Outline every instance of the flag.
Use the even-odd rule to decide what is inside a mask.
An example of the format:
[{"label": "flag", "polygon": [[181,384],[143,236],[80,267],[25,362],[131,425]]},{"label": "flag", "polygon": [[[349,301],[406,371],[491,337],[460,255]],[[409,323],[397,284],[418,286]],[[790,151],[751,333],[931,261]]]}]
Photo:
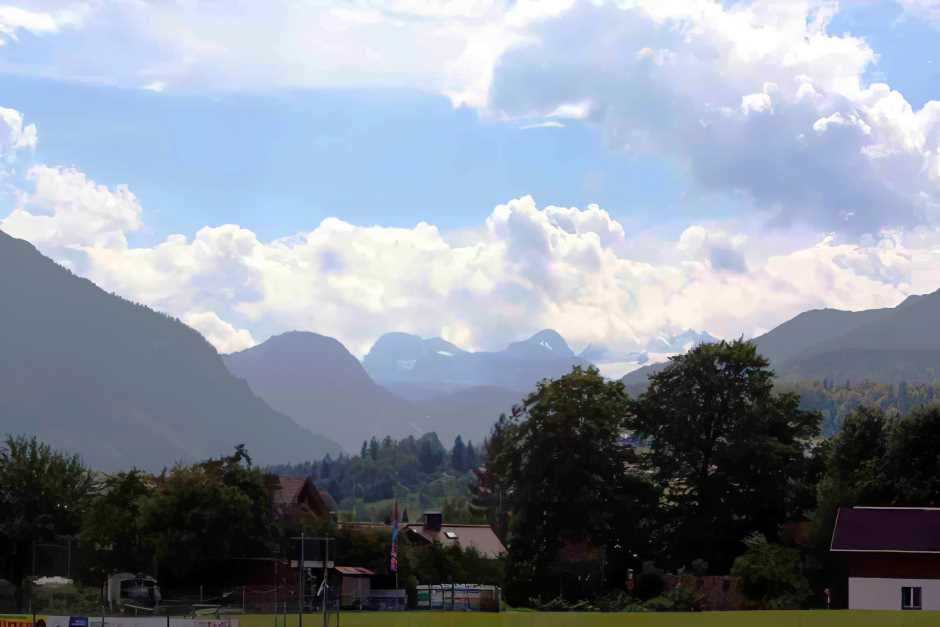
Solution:
[{"label": "flag", "polygon": [[398,572],[398,554],[397,543],[399,528],[399,519],[400,517],[397,499],[396,499],[393,506],[392,517],[391,547],[390,564],[390,572]]}]

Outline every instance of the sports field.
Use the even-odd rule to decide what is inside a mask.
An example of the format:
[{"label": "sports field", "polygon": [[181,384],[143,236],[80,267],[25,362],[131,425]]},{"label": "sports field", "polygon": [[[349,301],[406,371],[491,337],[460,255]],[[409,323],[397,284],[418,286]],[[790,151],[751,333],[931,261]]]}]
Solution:
[{"label": "sports field", "polygon": [[[733,612],[685,613],[544,613],[511,611],[498,614],[435,612],[379,612],[373,613],[343,612],[338,623],[343,627],[586,627],[673,627],[678,626],[711,627],[889,627],[940,626],[940,612],[861,612],[839,611]],[[275,627],[274,616],[251,615],[241,617],[240,627]],[[304,617],[304,627],[319,627],[323,624],[320,616],[311,614]],[[297,616],[290,616],[285,627],[297,627]],[[279,617],[277,627],[284,627],[284,617]]]}]

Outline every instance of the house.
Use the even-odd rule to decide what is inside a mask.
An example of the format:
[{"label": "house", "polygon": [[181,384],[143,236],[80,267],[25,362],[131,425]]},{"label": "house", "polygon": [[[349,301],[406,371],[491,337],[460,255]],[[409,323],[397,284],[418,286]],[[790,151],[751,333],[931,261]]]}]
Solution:
[{"label": "house", "polygon": [[848,574],[848,608],[853,609],[886,610],[908,609],[913,610],[940,610],[940,508],[860,507],[843,507],[838,510],[830,550],[845,557]]},{"label": "house", "polygon": [[406,538],[414,544],[419,545],[423,544],[428,545],[436,542],[446,547],[451,546],[458,546],[464,549],[472,548],[479,552],[482,557],[493,559],[506,554],[506,549],[490,525],[466,524],[446,524],[443,520],[443,515],[438,512],[430,512],[425,514],[422,522],[403,525],[403,531]]},{"label": "house", "polygon": [[313,516],[319,519],[330,518],[336,511],[336,504],[332,497],[325,491],[319,490],[311,478],[279,476],[272,495],[272,502],[276,515],[280,518],[294,518],[302,516]]}]

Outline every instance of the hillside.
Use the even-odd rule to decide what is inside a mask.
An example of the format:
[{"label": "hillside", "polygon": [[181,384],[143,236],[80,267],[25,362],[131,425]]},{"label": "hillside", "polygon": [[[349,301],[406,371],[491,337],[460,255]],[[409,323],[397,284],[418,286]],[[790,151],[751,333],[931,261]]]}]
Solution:
[{"label": "hillside", "polygon": [[[892,385],[904,381],[910,383],[932,383],[940,379],[940,337],[934,332],[940,316],[940,291],[931,294],[911,296],[895,307],[854,312],[829,309],[813,310],[802,313],[754,340],[760,353],[769,359],[779,378],[789,380],[873,381]],[[633,392],[643,389],[648,376],[664,366],[654,365],[635,370],[622,379]]]},{"label": "hillside", "polygon": [[228,452],[243,442],[258,463],[280,463],[315,458],[338,450],[336,444],[303,428],[271,408],[253,394],[247,385],[230,374],[217,353],[200,334],[174,319],[109,294],[41,255],[31,244],[0,232],[0,356],[0,432],[34,434],[53,446],[80,453],[91,466],[103,470],[139,467],[155,471],[177,460],[198,460]]},{"label": "hillside", "polygon": [[419,408],[373,382],[359,361],[336,339],[309,332],[290,332],[270,338],[262,344],[240,352],[224,356],[225,364],[234,375],[247,381],[251,388],[277,410],[289,416],[301,425],[317,432],[328,433],[349,451],[358,451],[362,442],[370,437],[390,435],[398,437],[424,430],[425,420]]},{"label": "hillside", "polygon": [[[224,357],[225,364],[234,375],[245,380],[259,397],[300,424],[317,432],[329,433],[349,452],[358,451],[363,441],[375,437],[391,436],[397,438],[435,432],[448,444],[459,434],[466,440],[482,441],[501,412],[509,412],[513,404],[521,399],[523,393],[498,386],[469,386],[434,384],[412,389],[402,383],[402,390],[415,392],[407,400],[373,381],[360,362],[336,339],[308,332],[290,332],[271,338],[258,346]],[[389,340],[405,343],[410,342],[409,336],[394,334]]]}]

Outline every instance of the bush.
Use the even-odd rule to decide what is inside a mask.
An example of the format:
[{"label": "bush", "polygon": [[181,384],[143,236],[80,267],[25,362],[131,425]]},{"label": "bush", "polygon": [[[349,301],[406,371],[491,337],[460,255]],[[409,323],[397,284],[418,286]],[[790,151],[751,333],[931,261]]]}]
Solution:
[{"label": "bush", "polygon": [[702,598],[692,590],[683,586],[677,586],[665,594],[652,598],[644,604],[645,608],[651,611],[662,611],[683,612],[696,611],[701,609]]},{"label": "bush", "polygon": [[744,541],[747,551],[736,559],[732,567],[731,574],[739,578],[742,592],[754,607],[765,609],[795,609],[801,607],[811,593],[806,579],[800,572],[800,556],[797,550],[768,542],[764,535],[754,534]]},{"label": "bush", "polygon": [[640,600],[645,601],[649,600],[662,594],[665,587],[662,570],[656,568],[653,562],[644,562],[642,570],[636,581],[636,595]]}]

